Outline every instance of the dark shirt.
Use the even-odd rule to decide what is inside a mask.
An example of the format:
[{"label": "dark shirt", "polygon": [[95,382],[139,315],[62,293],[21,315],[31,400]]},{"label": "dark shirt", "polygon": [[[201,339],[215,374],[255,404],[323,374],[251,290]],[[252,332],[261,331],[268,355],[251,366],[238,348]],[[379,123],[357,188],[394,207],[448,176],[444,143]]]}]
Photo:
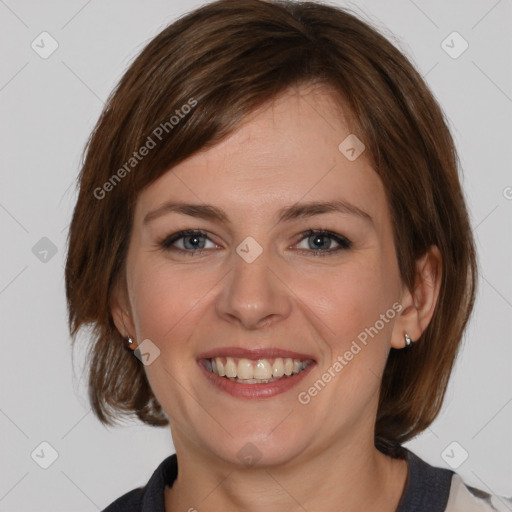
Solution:
[{"label": "dark shirt", "polygon": [[[404,448],[408,467],[408,476],[406,486],[396,512],[444,512],[449,498],[452,478],[454,472],[450,470],[431,466],[412,452]],[[103,512],[165,512],[164,491],[166,485],[171,486],[176,479],[178,471],[176,454],[168,457],[158,466],[145,486],[131,491],[122,496],[109,505]]]}]

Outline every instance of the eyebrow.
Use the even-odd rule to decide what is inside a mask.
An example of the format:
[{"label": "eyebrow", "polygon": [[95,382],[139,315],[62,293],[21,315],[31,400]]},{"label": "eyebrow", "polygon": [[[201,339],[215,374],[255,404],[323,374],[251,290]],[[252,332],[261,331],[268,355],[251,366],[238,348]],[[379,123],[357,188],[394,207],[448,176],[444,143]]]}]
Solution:
[{"label": "eyebrow", "polygon": [[[336,212],[353,215],[373,224],[373,219],[368,213],[353,204],[340,200],[335,200],[324,202],[314,202],[298,203],[285,207],[278,211],[277,216],[278,222],[285,222],[300,218],[305,218],[325,213]],[[208,204],[195,204],[169,201],[147,214],[144,218],[143,223],[144,225],[159,217],[173,212],[198,218],[230,224],[230,220],[223,210],[215,206]]]}]

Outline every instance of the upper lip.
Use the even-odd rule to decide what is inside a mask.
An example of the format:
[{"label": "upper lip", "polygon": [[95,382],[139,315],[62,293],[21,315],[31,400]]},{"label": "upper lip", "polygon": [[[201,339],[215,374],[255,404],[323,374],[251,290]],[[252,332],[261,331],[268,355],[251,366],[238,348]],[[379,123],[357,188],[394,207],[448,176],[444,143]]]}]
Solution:
[{"label": "upper lip", "polygon": [[301,353],[277,348],[261,348],[247,349],[239,347],[219,347],[203,353],[198,356],[198,359],[211,359],[217,357],[231,357],[253,359],[289,358],[296,359],[304,361],[309,360],[314,360],[314,357],[308,354]]}]

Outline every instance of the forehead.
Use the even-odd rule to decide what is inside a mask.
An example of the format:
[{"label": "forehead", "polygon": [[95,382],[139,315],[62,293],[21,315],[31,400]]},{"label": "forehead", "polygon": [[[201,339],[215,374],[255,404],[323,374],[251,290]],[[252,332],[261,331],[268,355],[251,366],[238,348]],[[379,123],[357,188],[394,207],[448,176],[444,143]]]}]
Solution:
[{"label": "forehead", "polygon": [[136,214],[139,218],[162,203],[173,200],[200,203],[216,204],[224,209],[230,209],[235,216],[253,209],[256,215],[270,214],[285,205],[301,201],[330,200],[345,200],[368,212],[372,217],[385,215],[386,206],[384,188],[379,176],[371,167],[364,149],[358,158],[353,159],[354,151],[350,152],[351,146],[358,152],[365,148],[358,143],[357,134],[351,133],[347,121],[349,114],[344,110],[331,91],[323,87],[302,86],[288,91],[247,116],[235,131],[218,144],[193,155],[163,175],[140,194]]}]

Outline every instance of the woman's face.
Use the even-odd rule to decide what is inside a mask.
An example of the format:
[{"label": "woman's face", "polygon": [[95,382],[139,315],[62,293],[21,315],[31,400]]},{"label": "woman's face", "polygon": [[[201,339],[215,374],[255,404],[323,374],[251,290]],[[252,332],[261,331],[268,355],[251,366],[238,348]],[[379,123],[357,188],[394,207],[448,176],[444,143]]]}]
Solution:
[{"label": "woman's face", "polygon": [[[182,162],[143,191],[138,197],[127,261],[128,318],[123,319],[138,343],[148,339],[161,353],[144,368],[155,395],[169,417],[175,445],[233,463],[283,464],[297,457],[304,458],[338,444],[372,443],[381,377],[390,346],[403,347],[403,331],[397,327],[402,290],[392,232],[392,224],[382,182],[351,137],[327,89],[302,88],[279,97],[275,102],[250,116],[238,130],[221,143]],[[209,371],[215,359],[217,372],[244,378],[278,379],[269,383],[241,383]],[[182,230],[199,230],[197,234],[169,237]],[[294,366],[287,358],[299,360],[294,370],[303,372],[286,376]],[[328,230],[330,234],[308,233],[309,230]],[[323,203],[337,204],[339,209],[325,208]]]}]

